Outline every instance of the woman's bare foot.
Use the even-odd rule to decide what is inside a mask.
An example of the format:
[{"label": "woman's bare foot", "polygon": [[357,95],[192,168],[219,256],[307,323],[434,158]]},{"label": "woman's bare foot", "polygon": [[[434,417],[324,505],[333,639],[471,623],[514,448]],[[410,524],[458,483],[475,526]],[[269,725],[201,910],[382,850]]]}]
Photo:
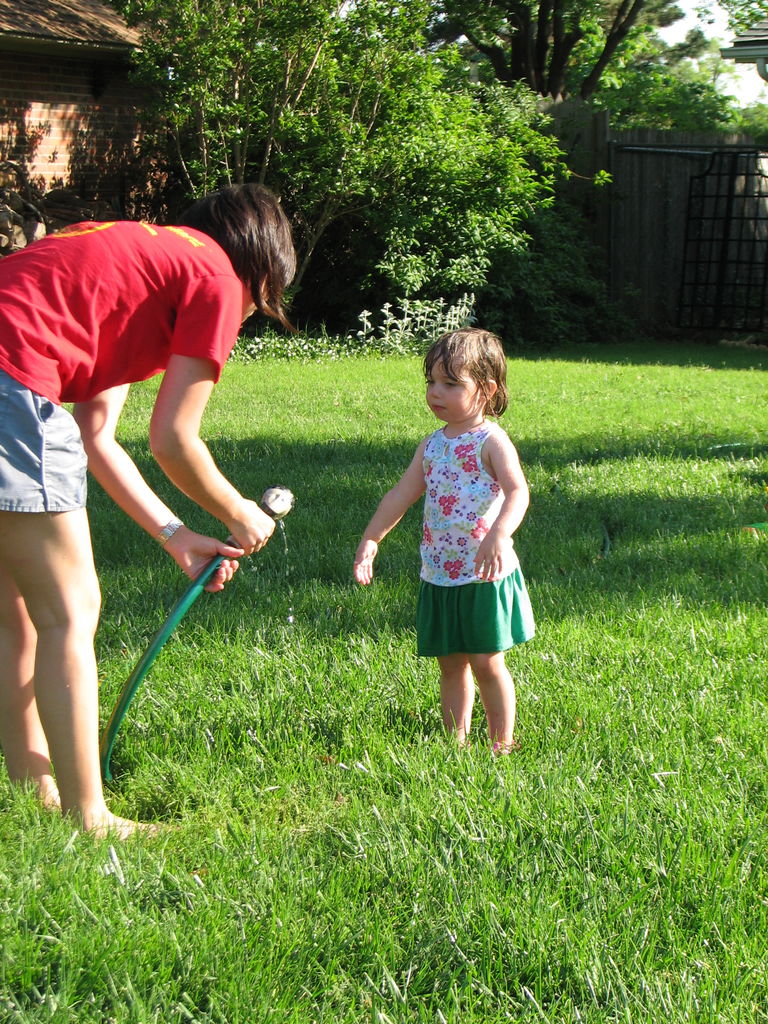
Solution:
[{"label": "woman's bare foot", "polygon": [[120,839],[127,839],[134,835],[141,835],[151,837],[159,835],[163,830],[163,825],[155,823],[138,822],[110,814],[107,821],[102,820],[99,824],[92,827],[89,832],[98,838],[104,838],[113,835]]},{"label": "woman's bare foot", "polygon": [[61,810],[61,802],[58,789],[54,781],[49,775],[41,779],[35,780],[38,798],[46,810]]},{"label": "woman's bare foot", "polygon": [[127,839],[135,835],[155,836],[164,831],[164,826],[160,824],[139,822],[117,816],[108,811],[96,815],[84,816],[80,814],[71,814],[72,817],[79,821],[83,831],[96,838],[103,838],[114,837],[120,839]]}]

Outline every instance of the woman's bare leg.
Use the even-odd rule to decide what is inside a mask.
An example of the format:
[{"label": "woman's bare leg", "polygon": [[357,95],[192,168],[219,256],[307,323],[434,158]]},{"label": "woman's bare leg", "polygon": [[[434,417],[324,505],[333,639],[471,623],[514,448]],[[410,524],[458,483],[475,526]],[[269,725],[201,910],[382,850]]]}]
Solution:
[{"label": "woman's bare leg", "polygon": [[438,657],[441,674],[440,683],[442,715],[445,729],[450,733],[454,733],[460,746],[466,745],[469,736],[475,692],[475,688],[468,658],[463,654],[453,654]]},{"label": "woman's bare leg", "polygon": [[37,635],[15,582],[0,565],[0,741],[5,757],[6,767],[11,779],[18,782],[28,781],[34,784],[44,805],[54,807],[60,806],[59,794],[54,781],[47,741],[39,718],[34,689],[34,675]]},{"label": "woman's bare leg", "polygon": [[86,511],[79,510],[57,514],[0,512],[0,561],[17,586],[37,635],[33,690],[37,713],[43,729],[56,776],[63,812],[76,818],[85,830],[104,834],[112,829],[125,836],[139,826],[111,814],[106,807],[102,788],[98,743],[98,685],[94,640],[100,606],[100,593],[93,560]]}]

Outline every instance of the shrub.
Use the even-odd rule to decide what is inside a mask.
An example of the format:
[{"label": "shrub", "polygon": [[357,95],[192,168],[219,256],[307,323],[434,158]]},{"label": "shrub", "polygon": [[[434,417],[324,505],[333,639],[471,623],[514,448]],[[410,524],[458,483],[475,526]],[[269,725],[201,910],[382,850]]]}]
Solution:
[{"label": "shrub", "polygon": [[363,310],[358,317],[361,327],[355,334],[338,335],[330,334],[323,330],[311,336],[301,331],[292,334],[281,333],[270,327],[257,336],[240,336],[231,357],[239,361],[254,361],[264,357],[307,360],[319,358],[343,358],[364,354],[398,355],[421,354],[442,333],[465,326],[473,322],[474,294],[465,294],[451,306],[443,299],[424,301],[400,299],[397,306],[385,302],[377,318],[371,311]]},{"label": "shrub", "polygon": [[601,253],[585,236],[584,221],[569,203],[561,201],[550,210],[541,210],[529,219],[527,226],[530,240],[526,249],[508,255],[504,262],[497,262],[489,271],[487,284],[477,292],[477,316],[483,326],[498,333],[509,348],[536,347],[604,341],[611,337],[626,335],[630,328],[629,320],[610,299],[605,281]]}]

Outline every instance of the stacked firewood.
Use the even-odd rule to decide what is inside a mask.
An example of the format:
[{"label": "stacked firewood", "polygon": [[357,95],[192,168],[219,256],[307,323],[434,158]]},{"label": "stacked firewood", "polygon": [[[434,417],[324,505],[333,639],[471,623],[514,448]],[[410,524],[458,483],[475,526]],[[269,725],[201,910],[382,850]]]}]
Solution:
[{"label": "stacked firewood", "polygon": [[0,188],[0,255],[6,255],[24,247],[47,233],[43,216],[36,206],[21,197],[18,193],[6,188]]},{"label": "stacked firewood", "polygon": [[101,201],[91,201],[82,199],[73,190],[65,188],[57,188],[45,193],[42,202],[43,211],[49,232],[53,232],[74,223],[86,221],[106,221],[120,219],[120,215],[108,204]]},{"label": "stacked firewood", "polygon": [[84,221],[99,221],[119,219],[120,215],[107,204],[99,201],[88,201],[81,198],[72,190],[64,188],[53,189],[47,193],[36,203],[31,202],[12,189],[0,187],[0,256],[6,255],[25,247],[35,240],[72,224]]}]

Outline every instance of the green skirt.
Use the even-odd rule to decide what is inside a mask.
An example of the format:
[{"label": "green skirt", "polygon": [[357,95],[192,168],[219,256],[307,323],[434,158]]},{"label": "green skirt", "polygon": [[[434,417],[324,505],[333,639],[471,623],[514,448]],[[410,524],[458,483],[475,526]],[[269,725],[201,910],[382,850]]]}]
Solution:
[{"label": "green skirt", "polygon": [[522,573],[519,568],[498,582],[470,583],[453,587],[438,586],[421,580],[416,617],[418,655],[436,657],[455,653],[482,654],[503,651],[532,638],[536,630],[529,597]]}]

